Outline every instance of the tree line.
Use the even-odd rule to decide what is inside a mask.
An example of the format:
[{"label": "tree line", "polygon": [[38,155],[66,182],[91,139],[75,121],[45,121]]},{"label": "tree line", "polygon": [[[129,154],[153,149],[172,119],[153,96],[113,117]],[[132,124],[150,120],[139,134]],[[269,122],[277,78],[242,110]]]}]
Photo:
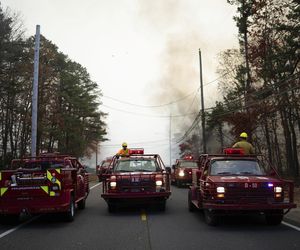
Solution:
[{"label": "tree line", "polygon": [[[41,35],[40,43],[38,105],[37,152],[52,152],[57,151],[61,153],[69,154],[79,157],[89,155],[94,152],[98,143],[105,140],[106,130],[105,118],[107,114],[100,111],[101,99],[101,92],[96,82],[92,80],[86,69],[78,63],[73,61],[66,55],[59,51],[56,45]],[[33,74],[34,44],[34,37],[26,38],[19,17],[2,8],[0,2],[0,167],[9,164],[12,159],[21,157],[30,154],[31,140],[31,109]]]},{"label": "tree line", "polygon": [[[206,110],[206,116],[207,136],[209,141],[217,141],[219,150],[234,143],[226,135],[237,138],[241,132],[247,132],[250,140],[254,145],[257,153],[261,153],[267,155],[269,161],[284,175],[295,178],[299,178],[300,118],[300,63],[300,0],[226,0],[230,4],[236,6],[238,12],[234,18],[238,29],[239,49],[229,49],[220,53],[218,72],[220,76],[219,85],[223,100],[217,102],[213,109]],[[201,149],[193,147],[195,140],[201,140],[199,133],[195,133],[180,145],[182,155],[189,151],[199,155]]]}]

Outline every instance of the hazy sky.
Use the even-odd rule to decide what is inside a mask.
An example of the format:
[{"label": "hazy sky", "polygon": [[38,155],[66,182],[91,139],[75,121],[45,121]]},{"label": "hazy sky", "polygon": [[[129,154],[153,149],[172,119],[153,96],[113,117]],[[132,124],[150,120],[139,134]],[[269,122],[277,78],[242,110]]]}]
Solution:
[{"label": "hazy sky", "polygon": [[[90,74],[93,81],[97,82],[103,94],[101,110],[109,114],[106,120],[108,127],[108,141],[100,146],[99,160],[116,153],[124,140],[131,147],[143,147],[146,153],[159,153],[167,165],[170,161],[169,138],[171,130],[172,144],[172,163],[177,156],[177,149],[176,138],[182,136],[191,124],[200,106],[199,79],[199,62],[198,49],[202,50],[202,57],[205,107],[212,107],[218,98],[218,81],[207,84],[217,78],[216,70],[218,65],[217,54],[224,50],[237,47],[237,29],[232,18],[235,13],[235,7],[228,4],[226,0],[41,0],[0,0],[4,9],[8,7],[14,12],[19,12],[28,36],[34,35],[37,23],[41,26],[41,34],[58,46],[59,50],[86,68]],[[95,160],[91,158],[90,164],[94,168]]]}]

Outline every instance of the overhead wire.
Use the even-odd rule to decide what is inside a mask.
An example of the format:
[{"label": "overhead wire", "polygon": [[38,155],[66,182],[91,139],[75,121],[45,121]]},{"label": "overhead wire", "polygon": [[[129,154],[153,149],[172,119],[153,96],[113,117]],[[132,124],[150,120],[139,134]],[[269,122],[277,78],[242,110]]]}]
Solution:
[{"label": "overhead wire", "polygon": [[[114,97],[109,96],[105,95],[102,95],[102,97],[113,100],[120,103],[129,105],[137,107],[146,108],[157,108],[167,106],[172,104],[177,103],[185,99],[194,94],[194,93],[199,91],[200,87],[197,88],[197,89],[182,97],[173,101],[164,104],[154,105],[146,105],[136,104],[121,100]],[[230,73],[236,69],[233,69],[223,74],[217,78],[211,81],[204,84],[203,86],[206,86],[211,84],[217,81],[226,75]]]},{"label": "overhead wire", "polygon": [[[239,107],[235,109],[230,110],[220,114],[216,115],[216,117],[224,116],[225,115],[236,112],[237,111],[242,109],[249,108],[258,104],[261,103],[267,99],[272,98],[283,95],[284,94],[288,92],[296,89],[300,89],[300,85],[296,85],[295,87],[288,89],[285,91],[277,93],[276,93],[275,97],[273,94],[257,102],[254,102],[245,106]],[[192,124],[189,128],[181,138],[174,143],[177,144],[184,140],[192,131],[198,123],[197,123],[201,116],[201,113],[199,112],[198,116],[195,118]],[[294,80],[294,77],[298,77],[297,76],[300,72],[298,72],[296,73],[291,75],[285,79],[282,80],[274,84],[276,87],[280,87],[281,86],[285,83],[290,80]],[[244,101],[242,100],[246,98],[244,97],[241,99],[237,100],[237,99],[232,102],[228,103],[230,104],[239,101]],[[269,91],[264,89],[264,90],[257,92],[259,96],[260,95],[264,92]],[[214,107],[209,108],[205,109],[205,111],[216,108]]]}]

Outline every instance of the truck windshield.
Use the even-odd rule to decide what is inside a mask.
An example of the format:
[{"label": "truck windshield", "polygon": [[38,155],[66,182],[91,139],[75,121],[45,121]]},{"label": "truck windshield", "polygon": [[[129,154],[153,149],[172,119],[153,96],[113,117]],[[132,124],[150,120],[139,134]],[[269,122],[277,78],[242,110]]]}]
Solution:
[{"label": "truck windshield", "polygon": [[114,172],[154,172],[159,170],[159,168],[155,160],[122,160],[118,162],[114,169]]},{"label": "truck windshield", "polygon": [[216,160],[211,163],[210,170],[210,174],[213,175],[266,175],[264,168],[259,165],[257,161],[253,160]]},{"label": "truck windshield", "polygon": [[179,166],[182,168],[198,168],[198,166],[197,162],[189,161],[184,161],[180,162]]}]

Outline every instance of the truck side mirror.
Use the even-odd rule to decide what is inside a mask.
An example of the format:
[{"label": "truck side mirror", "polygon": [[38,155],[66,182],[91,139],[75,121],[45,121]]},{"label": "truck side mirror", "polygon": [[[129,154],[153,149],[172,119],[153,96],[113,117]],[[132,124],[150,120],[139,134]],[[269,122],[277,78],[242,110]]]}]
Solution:
[{"label": "truck side mirror", "polygon": [[171,168],[170,167],[166,167],[167,174],[168,172],[170,175],[171,171]]}]

